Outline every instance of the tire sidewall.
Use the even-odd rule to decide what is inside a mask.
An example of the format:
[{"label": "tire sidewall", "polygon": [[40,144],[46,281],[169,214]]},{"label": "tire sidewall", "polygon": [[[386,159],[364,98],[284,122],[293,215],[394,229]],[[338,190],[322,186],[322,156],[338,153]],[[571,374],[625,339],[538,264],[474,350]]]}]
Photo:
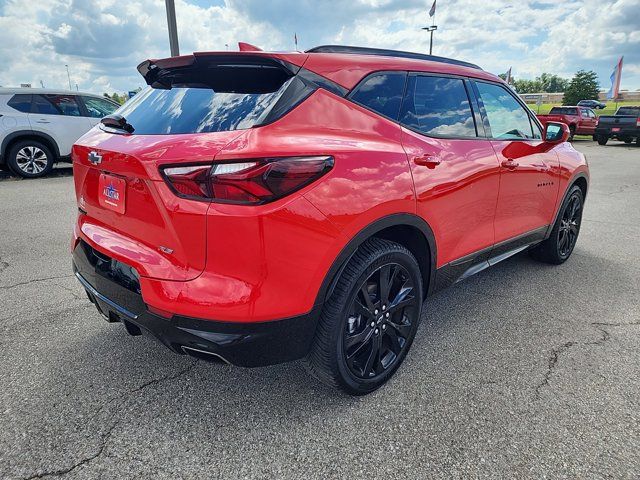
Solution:
[{"label": "tire sidewall", "polygon": [[[52,169],[55,161],[53,153],[49,147],[39,141],[31,140],[22,140],[14,144],[9,151],[9,154],[7,160],[7,165],[14,174],[24,178],[39,178],[49,173]],[[46,167],[42,172],[35,174],[31,174],[23,171],[18,167],[16,159],[18,152],[23,148],[27,147],[32,146],[40,149],[45,152],[48,161]]]},{"label": "tire sidewall", "polygon": [[[333,342],[336,353],[337,369],[339,373],[339,381],[345,389],[356,394],[364,394],[372,392],[384,384],[395,372],[405,359],[415,337],[420,322],[422,307],[422,279],[418,264],[413,257],[401,251],[381,255],[368,265],[358,276],[356,280],[351,282],[348,294],[343,299],[342,305],[334,334]],[[406,345],[393,366],[378,377],[370,380],[357,377],[351,372],[346,363],[344,352],[343,335],[346,325],[349,307],[361,285],[375,270],[389,263],[397,263],[404,267],[412,278],[415,286],[418,299],[418,306],[415,319],[412,324],[412,328]]]},{"label": "tire sidewall", "polygon": [[552,232],[552,237],[555,247],[555,254],[559,262],[562,263],[570,257],[577,243],[577,238],[575,243],[571,247],[568,253],[564,256],[560,255],[559,242],[560,227],[562,219],[567,208],[573,197],[579,196],[581,204],[579,216],[578,229],[577,237],[579,236],[580,231],[582,224],[582,219],[584,207],[584,196],[580,187],[574,186],[565,199],[562,206],[555,226]]}]

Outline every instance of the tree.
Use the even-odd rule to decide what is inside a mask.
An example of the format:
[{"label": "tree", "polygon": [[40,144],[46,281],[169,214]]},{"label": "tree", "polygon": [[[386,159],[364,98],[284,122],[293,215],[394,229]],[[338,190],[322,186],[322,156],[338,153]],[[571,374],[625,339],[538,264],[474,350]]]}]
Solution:
[{"label": "tree", "polygon": [[538,79],[532,80],[521,79],[519,80],[513,80],[513,84],[515,88],[518,93],[537,93],[542,92],[542,85]]},{"label": "tree", "polygon": [[[129,97],[125,92],[121,95],[115,92],[113,94],[103,93],[103,96],[112,100],[120,104],[121,105],[127,101]],[[138,88],[136,92],[142,89]]]},{"label": "tree", "polygon": [[542,87],[542,91],[550,93],[564,92],[568,88],[570,81],[557,75],[553,74],[546,73],[542,73],[537,79],[540,83]]},{"label": "tree", "polygon": [[599,84],[597,74],[593,71],[580,70],[574,76],[564,93],[563,102],[564,105],[576,105],[580,100],[587,99],[597,99],[599,92]]}]

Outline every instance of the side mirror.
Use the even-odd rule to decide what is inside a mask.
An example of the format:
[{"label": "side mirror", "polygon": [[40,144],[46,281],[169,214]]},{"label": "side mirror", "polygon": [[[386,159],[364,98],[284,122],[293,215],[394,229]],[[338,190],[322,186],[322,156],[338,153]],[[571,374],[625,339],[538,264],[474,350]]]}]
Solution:
[{"label": "side mirror", "polygon": [[544,135],[544,142],[551,144],[556,144],[564,142],[568,140],[570,133],[568,126],[566,124],[558,122],[547,122],[545,126]]}]

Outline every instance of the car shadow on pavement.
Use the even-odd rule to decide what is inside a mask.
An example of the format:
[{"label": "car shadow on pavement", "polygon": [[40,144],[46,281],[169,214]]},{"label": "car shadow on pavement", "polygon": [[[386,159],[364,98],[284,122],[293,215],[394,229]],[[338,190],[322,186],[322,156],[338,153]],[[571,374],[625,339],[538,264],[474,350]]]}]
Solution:
[{"label": "car shadow on pavement", "polygon": [[[628,284],[610,261],[576,252],[571,261],[559,268],[535,262],[525,252],[428,299],[425,304],[422,322],[412,349],[405,363],[388,386],[374,393],[373,397],[399,394],[405,381],[404,368],[411,363],[410,370],[422,369],[421,378],[438,384],[447,378],[434,376],[422,362],[427,355],[427,365],[443,346],[438,343],[444,337],[456,336],[458,329],[469,329],[471,324],[481,323],[494,342],[499,342],[507,327],[514,330],[509,334],[527,336],[534,335],[543,340],[555,328],[563,328],[572,323],[587,330],[587,335],[591,334],[589,321],[580,323],[583,318],[596,318],[597,312],[591,308],[580,316],[580,310],[590,303],[585,299],[601,293],[604,271],[619,283]],[[173,353],[149,335],[138,337],[127,336],[123,325],[105,323],[94,309],[87,309],[86,322],[95,322],[94,334],[75,344],[78,363],[84,365],[119,397],[131,394],[141,395],[147,388],[156,390],[156,402],[166,394],[174,395],[176,388],[184,395],[192,415],[196,415],[212,398],[226,402],[232,399],[243,399],[243,411],[255,409],[254,415],[267,405],[280,416],[294,413],[288,405],[293,403],[310,412],[357,404],[361,399],[341,394],[309,377],[300,362],[296,362],[260,368],[242,368],[219,363],[212,363]],[[565,276],[570,279],[581,278],[582,286],[573,292],[574,300],[569,301],[558,294],[557,285]],[[609,292],[603,305],[616,300],[616,294]],[[478,355],[490,354],[479,346]],[[521,313],[525,308],[531,310],[530,317]],[[465,363],[459,356],[455,363]],[[227,413],[237,415],[232,408]]]},{"label": "car shadow on pavement", "polygon": [[0,169],[0,181],[5,180],[13,180],[17,181],[22,180],[33,180],[35,181],[44,178],[68,177],[73,175],[73,170],[72,166],[55,166],[50,173],[42,177],[34,179],[26,179],[15,175],[8,170],[4,169]]}]

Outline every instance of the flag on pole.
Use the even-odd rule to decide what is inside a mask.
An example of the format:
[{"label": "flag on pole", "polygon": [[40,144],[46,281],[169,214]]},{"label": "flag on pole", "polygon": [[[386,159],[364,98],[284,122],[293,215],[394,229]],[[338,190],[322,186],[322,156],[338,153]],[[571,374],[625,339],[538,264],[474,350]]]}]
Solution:
[{"label": "flag on pole", "polygon": [[294,37],[295,49],[297,52],[298,48],[298,44],[297,33],[294,32]]},{"label": "flag on pole", "polygon": [[511,66],[507,72],[506,72],[505,76],[505,80],[508,85],[512,84],[511,83],[511,76],[512,68]]},{"label": "flag on pole", "polygon": [[436,9],[436,0],[434,0],[434,1],[430,10],[429,11],[429,17],[433,17],[435,15]]},{"label": "flag on pole", "polygon": [[621,78],[621,74],[623,62],[623,56],[619,60],[610,77],[611,83],[611,87],[607,94],[607,99],[617,99],[619,92]]}]

